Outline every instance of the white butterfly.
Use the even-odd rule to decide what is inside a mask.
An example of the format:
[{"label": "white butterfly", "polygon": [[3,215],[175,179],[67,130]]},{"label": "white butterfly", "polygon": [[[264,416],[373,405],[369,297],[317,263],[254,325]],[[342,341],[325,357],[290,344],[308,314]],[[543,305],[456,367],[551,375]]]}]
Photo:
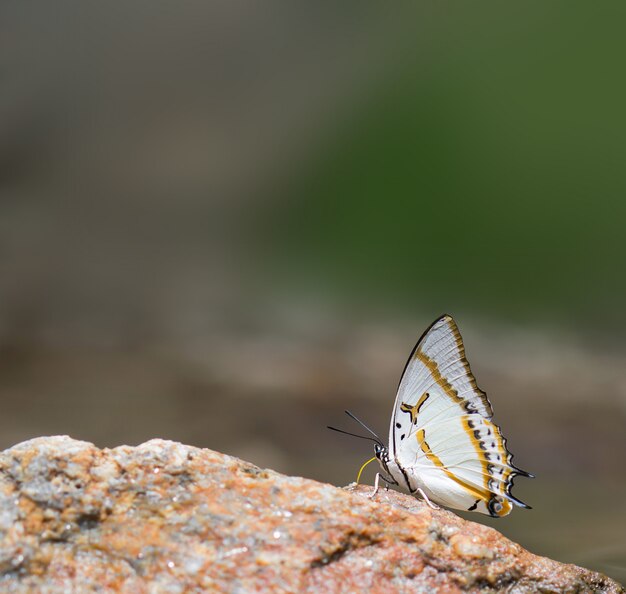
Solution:
[{"label": "white butterfly", "polygon": [[533,476],[514,466],[499,427],[490,420],[493,413],[491,405],[484,392],[478,388],[467,361],[461,336],[452,316],[444,315],[435,321],[421,337],[410,355],[401,378],[396,397],[390,427],[388,448],[376,436],[375,456],[385,474],[376,474],[376,494],[379,478],[422,496],[430,505],[434,502],[450,508],[475,511],[495,517],[506,516],[512,509],[512,504],[530,508],[511,494],[514,476]]}]

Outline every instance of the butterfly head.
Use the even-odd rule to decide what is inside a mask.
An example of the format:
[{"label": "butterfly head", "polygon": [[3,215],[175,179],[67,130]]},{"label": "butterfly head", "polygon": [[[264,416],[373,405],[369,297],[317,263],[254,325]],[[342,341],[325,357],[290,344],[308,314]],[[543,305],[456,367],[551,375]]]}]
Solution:
[{"label": "butterfly head", "polygon": [[375,455],[378,460],[382,462],[387,462],[389,458],[387,445],[386,446],[381,443],[376,443],[374,446]]}]

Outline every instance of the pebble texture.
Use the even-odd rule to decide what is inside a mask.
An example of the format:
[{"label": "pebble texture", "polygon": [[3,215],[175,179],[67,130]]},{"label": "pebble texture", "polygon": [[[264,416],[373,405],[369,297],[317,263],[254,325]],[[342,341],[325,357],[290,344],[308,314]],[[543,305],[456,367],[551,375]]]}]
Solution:
[{"label": "pebble texture", "polygon": [[497,592],[624,592],[620,585],[597,573],[532,555],[491,528],[465,521],[447,510],[432,510],[414,498],[392,491],[381,491],[373,502],[366,497],[372,487],[338,488],[302,478],[284,476],[219,453],[156,439],[139,446],[100,450],[93,445],[66,437],[45,437],[22,443],[0,454],[0,592],[56,594],[91,592],[120,592],[136,594],[223,592],[322,593]]}]

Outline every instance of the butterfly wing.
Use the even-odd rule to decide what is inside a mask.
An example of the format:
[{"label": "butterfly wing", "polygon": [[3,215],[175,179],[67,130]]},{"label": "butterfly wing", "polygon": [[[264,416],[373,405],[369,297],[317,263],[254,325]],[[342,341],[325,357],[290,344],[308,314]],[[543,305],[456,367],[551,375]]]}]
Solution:
[{"label": "butterfly wing", "polygon": [[491,405],[484,392],[477,385],[466,358],[461,336],[453,319],[446,315],[435,321],[420,339],[410,356],[401,379],[395,403],[390,430],[390,454],[409,478],[411,490],[421,489],[435,501],[452,508],[473,510],[495,516],[507,515],[512,508],[511,502],[526,506],[510,494],[514,476],[525,473],[514,467],[499,427],[490,420],[493,413]]}]

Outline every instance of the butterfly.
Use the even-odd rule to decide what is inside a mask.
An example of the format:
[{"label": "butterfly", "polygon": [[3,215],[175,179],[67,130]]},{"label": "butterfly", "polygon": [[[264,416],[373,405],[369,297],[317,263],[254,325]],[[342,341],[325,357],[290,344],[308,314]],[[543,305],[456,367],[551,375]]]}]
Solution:
[{"label": "butterfly", "polygon": [[[465,356],[465,349],[458,327],[450,315],[442,315],[426,330],[410,354],[399,383],[390,425],[388,446],[370,429],[351,413],[345,411],[375,437],[356,435],[375,442],[375,456],[360,468],[377,458],[383,472],[376,475],[374,496],[378,490],[379,479],[420,496],[433,508],[438,504],[455,509],[474,511],[495,517],[503,517],[510,513],[514,505],[530,509],[527,505],[512,495],[511,490],[515,476],[534,476],[513,465],[501,429],[491,421],[493,410],[487,396],[478,386]],[[344,434],[348,432],[329,427]]]}]

